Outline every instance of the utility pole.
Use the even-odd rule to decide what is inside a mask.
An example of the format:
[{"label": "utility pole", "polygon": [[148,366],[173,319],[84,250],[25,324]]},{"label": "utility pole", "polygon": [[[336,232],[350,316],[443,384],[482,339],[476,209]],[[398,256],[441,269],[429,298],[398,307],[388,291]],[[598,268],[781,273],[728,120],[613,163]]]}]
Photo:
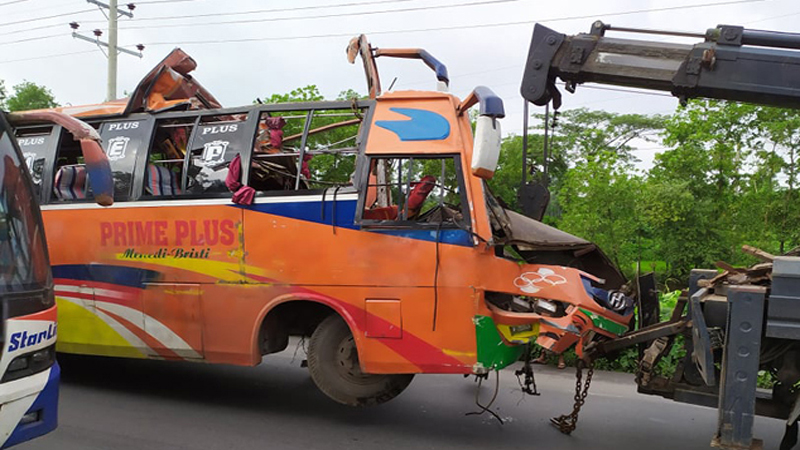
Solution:
[{"label": "utility pole", "polygon": [[117,21],[118,17],[117,10],[117,0],[109,0],[108,9],[109,7],[108,22],[109,27],[108,48],[108,64],[107,87],[107,102],[116,99],[117,62],[118,53],[117,49],[118,41],[118,34]]},{"label": "utility pole", "polygon": [[[142,51],[145,47],[139,43],[136,47],[140,51],[136,52],[125,48],[118,47],[118,18],[121,14],[131,18],[133,17],[132,11],[136,8],[133,3],[126,4],[127,10],[118,8],[118,0],[109,0],[108,4],[102,2],[97,0],[87,0],[87,2],[98,6],[107,16],[108,20],[108,31],[109,35],[107,43],[99,40],[102,33],[100,29],[93,30],[94,38],[81,35],[77,31],[80,25],[76,22],[69,23],[73,30],[72,37],[94,43],[100,47],[107,47],[108,69],[106,102],[117,99],[116,89],[118,58],[119,53],[125,53],[142,58]],[[104,10],[108,10],[107,15]]]}]

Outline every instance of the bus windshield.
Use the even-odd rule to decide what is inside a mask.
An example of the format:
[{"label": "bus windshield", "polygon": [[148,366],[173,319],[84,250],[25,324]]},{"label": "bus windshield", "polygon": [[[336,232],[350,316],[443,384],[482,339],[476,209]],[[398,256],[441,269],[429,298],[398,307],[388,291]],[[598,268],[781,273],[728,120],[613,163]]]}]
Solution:
[{"label": "bus windshield", "polygon": [[49,266],[41,220],[30,189],[31,182],[30,177],[14,149],[12,138],[7,129],[0,128],[0,292],[15,292],[42,289],[48,285]]}]

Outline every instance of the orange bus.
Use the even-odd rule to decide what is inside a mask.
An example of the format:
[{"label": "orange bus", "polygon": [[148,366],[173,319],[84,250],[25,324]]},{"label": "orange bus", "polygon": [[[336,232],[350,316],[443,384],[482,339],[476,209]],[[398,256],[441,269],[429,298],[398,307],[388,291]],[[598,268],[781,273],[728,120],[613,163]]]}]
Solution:
[{"label": "orange bus", "polygon": [[[463,101],[444,91],[382,92],[374,58],[381,56],[420,59],[434,70],[441,89],[448,84],[447,68],[422,49],[372,49],[363,37],[354,39],[348,49],[351,62],[360,54],[367,72],[371,98],[363,100],[251,105],[226,109],[189,74],[197,64],[177,49],[144,77],[129,99],[103,104],[58,109],[97,127],[114,174],[115,204],[108,209],[95,206],[76,147],[58,126],[20,127],[15,130],[24,150],[43,163],[35,165],[52,259],[59,311],[59,352],[257,366],[265,355],[286,349],[290,336],[309,337],[307,363],[315,384],[333,400],[354,406],[381,403],[399,394],[417,373],[485,374],[518,360],[523,349],[534,341],[556,353],[625,332],[632,315],[621,274],[593,244],[506,209],[493,198],[484,180],[493,176],[499,150],[503,102],[486,88],[478,88]],[[480,104],[474,138],[468,109]]]}]

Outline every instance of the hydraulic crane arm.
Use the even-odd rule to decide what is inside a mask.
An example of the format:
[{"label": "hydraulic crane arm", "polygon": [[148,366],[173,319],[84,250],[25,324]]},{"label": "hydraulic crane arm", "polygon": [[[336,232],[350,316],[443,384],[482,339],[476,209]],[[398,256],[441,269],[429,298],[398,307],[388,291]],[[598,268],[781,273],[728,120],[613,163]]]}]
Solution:
[{"label": "hydraulic crane arm", "polygon": [[[741,27],[721,25],[702,34],[619,28],[597,21],[592,26],[591,33],[566,36],[539,24],[535,26],[521,87],[522,96],[540,107],[552,100],[555,108],[561,105],[561,96],[556,87],[556,77],[566,82],[566,90],[573,92],[577,84],[591,82],[671,92],[682,100],[701,97],[739,101],[783,107],[800,108],[800,34],[745,29]],[[702,38],[702,42],[690,45],[641,40],[611,38],[604,36],[607,30]]]}]

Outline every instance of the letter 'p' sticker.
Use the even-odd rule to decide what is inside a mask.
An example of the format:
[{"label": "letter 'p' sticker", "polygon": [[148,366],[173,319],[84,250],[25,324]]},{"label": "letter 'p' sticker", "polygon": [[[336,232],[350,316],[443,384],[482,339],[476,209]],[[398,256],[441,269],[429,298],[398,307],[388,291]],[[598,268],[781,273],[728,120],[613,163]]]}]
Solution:
[{"label": "letter 'p' sticker", "polygon": [[450,135],[450,123],[441,115],[431,111],[407,108],[390,108],[391,111],[407,116],[411,120],[404,120],[390,121],[384,120],[375,122],[377,126],[384,128],[393,132],[403,141],[415,141],[444,140]]}]

